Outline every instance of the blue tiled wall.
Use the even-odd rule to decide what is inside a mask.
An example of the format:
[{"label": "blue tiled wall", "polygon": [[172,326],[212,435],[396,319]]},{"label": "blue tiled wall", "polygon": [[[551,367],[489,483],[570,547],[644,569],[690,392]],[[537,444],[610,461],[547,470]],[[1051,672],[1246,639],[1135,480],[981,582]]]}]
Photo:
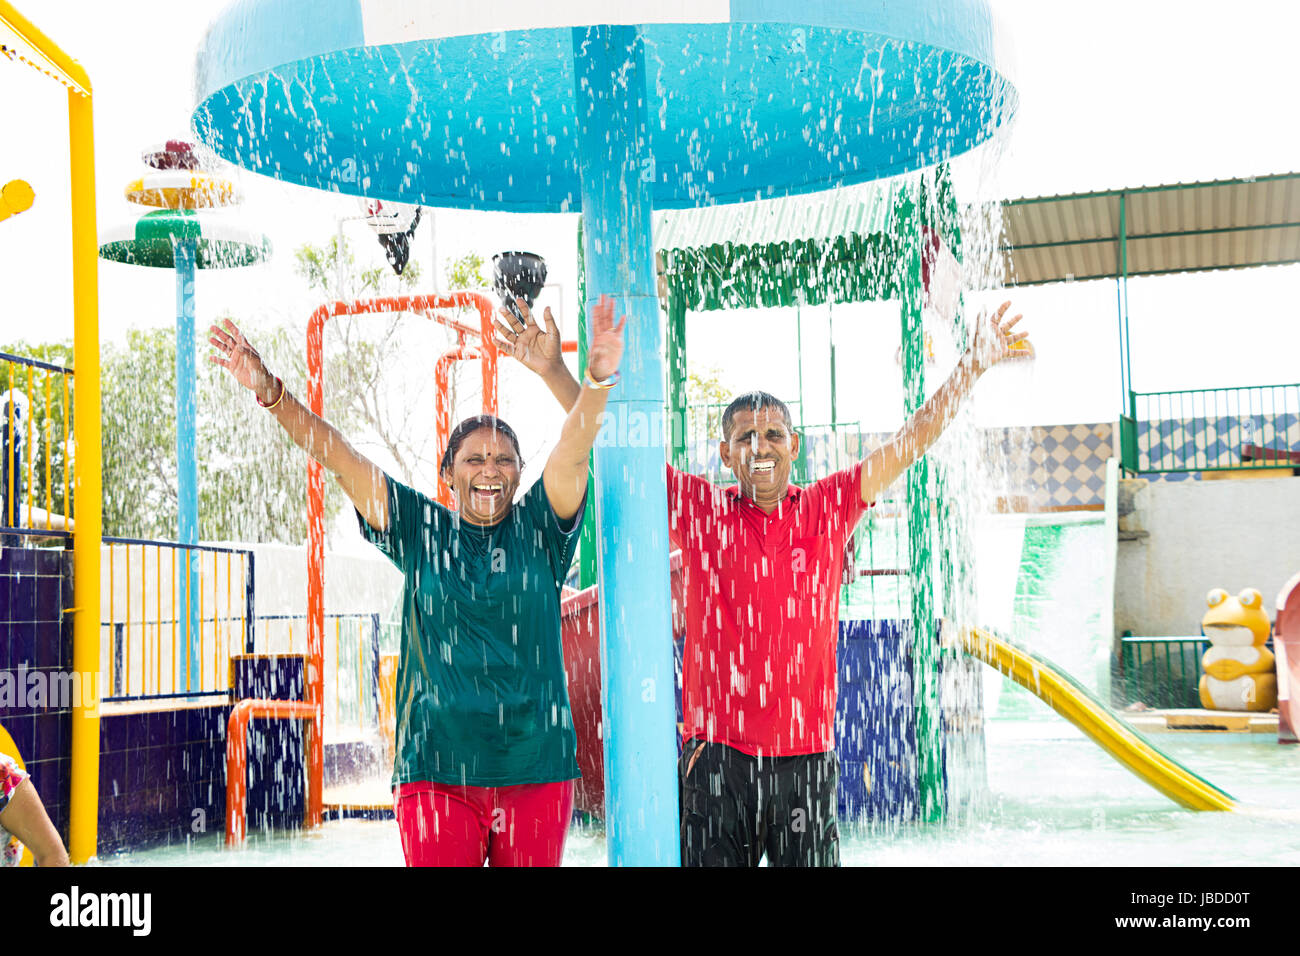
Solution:
[{"label": "blue tiled wall", "polygon": [[107,713],[101,717],[100,791],[99,802],[99,853],[108,854],[137,847],[184,842],[189,835],[224,830],[225,809],[225,733],[231,705],[222,704],[181,709],[131,713]]},{"label": "blue tiled wall", "polygon": [[[62,611],[71,605],[71,551],[0,546],[0,672],[4,672],[15,695],[0,702],[0,720],[19,751],[54,825],[67,841],[71,701],[46,693],[44,701],[26,693],[43,683],[46,690],[66,684],[72,668],[71,616]],[[16,693],[20,681],[25,687],[21,697]],[[50,680],[57,675],[66,675],[60,680]]]}]

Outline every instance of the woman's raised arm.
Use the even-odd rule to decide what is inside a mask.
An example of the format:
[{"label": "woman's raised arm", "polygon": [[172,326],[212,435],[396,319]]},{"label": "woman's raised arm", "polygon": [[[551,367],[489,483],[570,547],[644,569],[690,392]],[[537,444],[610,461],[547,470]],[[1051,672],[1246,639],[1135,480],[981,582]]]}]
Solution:
[{"label": "woman's raised arm", "polygon": [[587,486],[588,456],[599,430],[612,381],[618,370],[624,348],[623,332],[626,316],[615,325],[613,321],[614,299],[603,295],[592,311],[592,335],[585,379],[562,427],[561,435],[544,468],[543,479],[549,502],[557,517],[566,521],[574,516],[581,505]]},{"label": "woman's raised arm", "polygon": [[387,527],[387,478],[381,469],[351,446],[338,429],[314,413],[287,390],[282,381],[271,373],[258,353],[231,320],[224,319],[224,329],[214,325],[209,328],[209,342],[217,352],[209,356],[211,361],[227,369],[239,384],[253,392],[258,401],[288,433],[295,443],[332,473],[344,492],[372,528],[383,532]]}]

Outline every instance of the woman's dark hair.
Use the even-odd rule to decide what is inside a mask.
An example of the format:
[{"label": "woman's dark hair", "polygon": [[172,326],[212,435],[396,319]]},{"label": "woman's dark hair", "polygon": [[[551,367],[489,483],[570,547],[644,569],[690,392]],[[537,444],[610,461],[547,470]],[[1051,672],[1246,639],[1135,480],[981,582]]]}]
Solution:
[{"label": "woman's dark hair", "polygon": [[464,440],[476,431],[486,428],[502,433],[510,440],[519,459],[519,466],[522,471],[524,465],[517,435],[508,424],[493,415],[482,414],[465,419],[454,428],[449,437],[440,465],[440,472],[451,472],[455,456]]}]

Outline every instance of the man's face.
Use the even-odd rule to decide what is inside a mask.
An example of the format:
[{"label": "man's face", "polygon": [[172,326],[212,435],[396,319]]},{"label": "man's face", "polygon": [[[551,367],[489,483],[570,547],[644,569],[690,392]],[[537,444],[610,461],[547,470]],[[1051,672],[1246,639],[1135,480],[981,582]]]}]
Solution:
[{"label": "man's face", "polygon": [[502,520],[509,511],[520,480],[520,463],[512,442],[506,435],[492,428],[482,428],[465,437],[454,457],[449,483],[457,495],[461,517],[474,525],[492,525]]},{"label": "man's face", "polygon": [[737,411],[733,418],[728,441],[721,442],[719,449],[722,460],[733,472],[743,494],[760,504],[776,504],[784,499],[788,489],[791,466],[799,452],[799,436],[791,431],[779,409],[770,407]]}]

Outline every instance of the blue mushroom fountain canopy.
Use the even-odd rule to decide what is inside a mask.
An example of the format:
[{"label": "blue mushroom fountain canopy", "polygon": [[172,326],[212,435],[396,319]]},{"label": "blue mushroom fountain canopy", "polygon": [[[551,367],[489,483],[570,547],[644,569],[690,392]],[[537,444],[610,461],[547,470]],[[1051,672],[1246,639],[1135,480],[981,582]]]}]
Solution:
[{"label": "blue mushroom fountain canopy", "polygon": [[522,0],[415,4],[386,0],[240,0],[213,23],[198,56],[195,131],[221,157],[248,169],[311,187],[434,206],[523,211],[578,211],[581,205],[572,29],[590,8],[599,23],[639,24],[646,50],[650,150],[642,178],[656,208],[681,208],[791,194],[874,180],[941,161],[984,142],[1013,112],[1016,94],[995,64],[993,21],[985,0],[691,0],[634,0],[548,4]]}]

